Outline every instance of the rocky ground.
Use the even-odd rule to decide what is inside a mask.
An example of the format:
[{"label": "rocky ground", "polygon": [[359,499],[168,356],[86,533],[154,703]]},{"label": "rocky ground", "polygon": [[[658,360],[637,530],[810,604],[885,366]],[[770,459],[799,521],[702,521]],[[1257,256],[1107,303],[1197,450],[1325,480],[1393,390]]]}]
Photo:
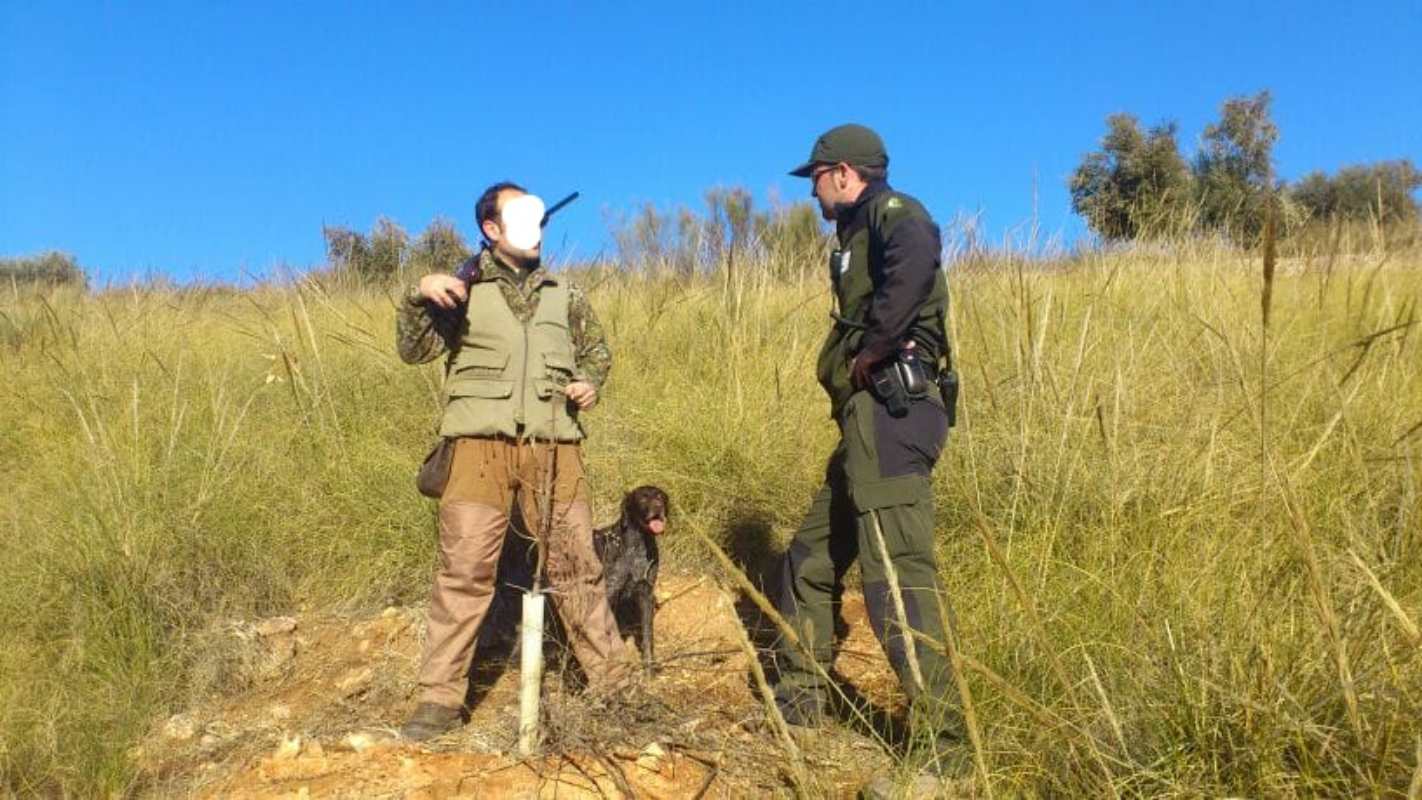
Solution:
[{"label": "rocky ground", "polygon": [[[474,702],[469,724],[463,730],[422,745],[400,741],[396,730],[414,706],[413,688],[423,629],[422,609],[393,607],[373,616],[355,618],[315,614],[226,624],[214,645],[232,649],[226,659],[243,688],[202,702],[155,724],[152,734],[133,754],[143,769],[149,795],[237,798],[278,797],[394,798],[521,797],[734,797],[788,794],[788,756],[762,723],[763,712],[741,636],[748,623],[753,639],[766,640],[762,622],[711,580],[668,576],[660,588],[661,610],[656,619],[659,671],[618,699],[595,703],[582,697],[556,642],[548,643],[552,663],[543,688],[544,745],[538,758],[516,756],[517,657],[504,646],[511,624],[482,643],[470,689]],[[836,725],[801,744],[808,771],[826,795],[853,796],[871,775],[890,766],[891,759],[872,725]],[[846,596],[836,668],[878,709],[894,712],[903,702],[865,619],[861,597]]]}]

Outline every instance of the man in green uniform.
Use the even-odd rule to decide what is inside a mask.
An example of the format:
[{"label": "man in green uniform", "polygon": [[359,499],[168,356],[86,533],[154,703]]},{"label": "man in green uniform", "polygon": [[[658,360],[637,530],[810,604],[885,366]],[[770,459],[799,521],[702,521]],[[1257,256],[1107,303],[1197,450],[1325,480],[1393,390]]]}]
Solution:
[{"label": "man in green uniform", "polygon": [[887,181],[888,157],[880,137],[865,126],[845,125],[829,130],[815,142],[809,160],[789,174],[808,178],[825,219],[835,222],[838,248],[831,255],[830,270],[835,306],[832,325],[818,358],[817,372],[842,436],[830,459],[825,480],[783,559],[779,609],[797,630],[803,648],[813,654],[813,664],[801,648],[782,642],[777,700],[786,722],[797,725],[818,725],[828,698],[821,671],[829,669],[833,634],[832,599],[841,589],[844,573],[857,558],[861,566],[866,606],[871,624],[910,700],[914,740],[930,746],[936,762],[956,750],[959,722],[944,645],[935,552],[931,473],[947,437],[950,416],[938,384],[950,352],[946,329],[947,284],[940,263],[940,232],[920,202],[891,188]]},{"label": "man in green uniform", "polygon": [[440,435],[456,442],[449,477],[439,504],[439,565],[428,611],[428,630],[419,674],[420,704],[401,732],[408,738],[421,741],[460,725],[475,639],[493,599],[498,561],[513,501],[518,498],[526,530],[537,535],[546,557],[546,573],[555,605],[592,689],[607,688],[632,671],[606,598],[601,565],[593,548],[591,516],[580,448],[583,432],[578,415],[595,404],[612,359],[594,312],[581,290],[542,267],[538,241],[543,211],[542,202],[513,183],[490,186],[477,203],[476,214],[486,246],[455,274],[426,275],[406,293],[397,318],[397,344],[402,361],[420,365],[446,354],[445,400]]}]

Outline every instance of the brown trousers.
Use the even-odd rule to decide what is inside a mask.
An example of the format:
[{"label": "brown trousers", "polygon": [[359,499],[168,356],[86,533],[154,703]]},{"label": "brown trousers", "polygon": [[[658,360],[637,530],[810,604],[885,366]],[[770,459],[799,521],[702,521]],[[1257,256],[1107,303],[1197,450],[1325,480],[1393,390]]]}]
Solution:
[{"label": "brown trousers", "polygon": [[[601,565],[592,545],[592,525],[580,449],[577,444],[549,444],[465,437],[456,442],[449,482],[439,504],[439,565],[429,606],[427,637],[419,673],[420,701],[456,708],[463,705],[476,637],[494,596],[497,568],[514,498],[518,499],[525,527],[546,549],[546,574],[552,600],[568,634],[572,650],[594,690],[612,684],[632,670],[607,601]],[[542,520],[550,469],[552,473],[552,520],[546,532]]]}]

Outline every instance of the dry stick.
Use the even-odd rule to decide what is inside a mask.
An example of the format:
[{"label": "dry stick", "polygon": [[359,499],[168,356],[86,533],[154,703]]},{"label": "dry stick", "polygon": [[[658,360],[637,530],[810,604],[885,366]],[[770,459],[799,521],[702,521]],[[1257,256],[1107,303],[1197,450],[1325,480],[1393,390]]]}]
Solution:
[{"label": "dry stick", "polygon": [[707,792],[710,789],[719,773],[720,769],[719,765],[713,765],[710,769],[696,793],[693,795],[692,800],[700,800]]},{"label": "dry stick", "polygon": [[700,587],[705,582],[705,578],[703,577],[698,579],[693,583],[683,588],[667,598],[667,599],[657,604],[657,608],[660,609],[683,596]]},{"label": "dry stick", "polygon": [[[772,621],[788,643],[799,650],[818,677],[825,685],[840,691],[826,669],[820,665],[808,645],[802,642],[795,630],[731,560],[720,547],[700,530],[692,532],[712,554],[737,586],[751,599],[766,617]],[[872,723],[855,703],[846,703],[849,710],[883,747],[890,746],[879,734]]]},{"label": "dry stick", "polygon": [[1084,655],[1092,681],[1100,699],[1108,721],[1112,728],[1122,752],[1129,759],[1129,751],[1122,727],[1115,713],[1107,695],[1104,686],[1101,682],[1093,662],[1088,655]]},{"label": "dry stick", "polygon": [[1422,632],[1390,592],[1384,587],[1375,573],[1366,564],[1355,551],[1349,548],[1348,552],[1357,566],[1367,578],[1384,603],[1397,619],[1412,647],[1422,647]]},{"label": "dry stick", "polygon": [[541,514],[539,531],[534,534],[539,538],[532,591],[524,594],[522,603],[519,731],[519,751],[522,756],[530,756],[537,747],[540,736],[539,713],[542,674],[544,667],[542,648],[544,608],[543,573],[551,540],[552,529],[554,476],[557,462],[557,444],[553,432],[556,426],[556,401],[550,404],[550,421],[548,447],[548,461],[542,481],[542,497],[536,498]]},{"label": "dry stick", "polygon": [[[1026,611],[1041,648],[1046,655],[1054,675],[1074,705],[1079,705],[1074,686],[1069,680],[1057,653],[1050,646],[1045,625],[1033,602],[1023,589],[994,539],[987,521],[980,507],[975,505],[973,509],[980,537],[994,562],[1003,573],[1022,607]],[[1095,737],[1087,735],[1091,754],[1102,772],[1113,797],[1118,796],[1114,784],[1114,774],[1101,754]]]},{"label": "dry stick", "polygon": [[1069,680],[1057,654],[1050,646],[1045,625],[1034,603],[1022,587],[1008,564],[1004,555],[993,537],[987,520],[978,506],[973,508],[978,527],[979,535],[996,566],[1002,571],[1019,603],[1027,614],[1039,641],[1039,645],[1047,657],[1054,676],[1072,701],[1077,702],[1075,687]]},{"label": "dry stick", "polygon": [[602,754],[597,754],[597,758],[618,788],[628,800],[634,800],[637,796],[621,769],[613,760]]},{"label": "dry stick", "polygon": [[[1261,335],[1259,355],[1259,467],[1261,488],[1267,484],[1267,399],[1268,395],[1267,366],[1271,304],[1275,269],[1275,241],[1276,235],[1272,198],[1265,197],[1269,207],[1265,222],[1262,263],[1263,282],[1261,292]],[[1264,491],[1259,496],[1260,528],[1267,513]]]},{"label": "dry stick", "polygon": [[[757,654],[742,626],[734,626],[738,637],[738,641],[748,660],[749,666],[766,709],[768,718],[790,759],[790,773],[797,796],[809,797],[809,779],[805,769],[803,756],[790,734],[787,723],[776,704],[773,692],[769,686]],[[723,600],[729,608],[734,608],[734,602],[730,595],[723,591]]]},{"label": "dry stick", "polygon": [[1419,738],[1416,747],[1416,764],[1410,784],[1407,796],[1408,800],[1422,800],[1422,738]]},{"label": "dry stick", "polygon": [[936,591],[934,595],[936,599],[944,633],[944,648],[951,666],[960,698],[965,725],[972,745],[975,765],[978,772],[981,789],[986,800],[991,800],[992,796],[984,753],[982,738],[977,719],[973,698],[964,673],[964,665],[957,647],[955,633],[946,599],[942,593]]},{"label": "dry stick", "polygon": [[[905,654],[915,686],[916,693],[920,694],[926,689],[916,651],[916,644],[907,619],[906,610],[896,569],[891,561],[883,534],[877,509],[870,509],[870,517],[886,578],[889,584],[890,593],[901,628],[900,635],[905,647]],[[886,629],[885,644],[886,648],[888,643],[888,631]]]},{"label": "dry stick", "polygon": [[1347,651],[1347,643],[1343,635],[1312,539],[1311,531],[1306,520],[1296,505],[1288,479],[1274,467],[1274,475],[1279,484],[1282,498],[1296,541],[1306,564],[1309,582],[1321,623],[1334,651],[1334,657],[1350,723],[1359,746],[1364,746],[1364,737],[1356,690]]}]

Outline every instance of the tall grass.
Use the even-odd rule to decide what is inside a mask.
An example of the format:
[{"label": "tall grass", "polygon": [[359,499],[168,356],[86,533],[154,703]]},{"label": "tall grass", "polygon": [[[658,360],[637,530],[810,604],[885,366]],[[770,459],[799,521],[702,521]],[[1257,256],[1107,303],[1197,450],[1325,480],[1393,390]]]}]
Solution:
[{"label": "tall grass", "polygon": [[[1422,360],[1416,351],[1422,256],[1414,251],[1360,258],[1284,261],[1273,281],[1269,337],[1262,336],[1259,260],[1224,248],[1181,246],[1085,255],[1052,264],[978,254],[952,272],[952,325],[965,392],[960,420],[935,478],[941,563],[996,795],[1405,796],[1417,768],[1422,697],[1417,619],[1421,610]],[[213,634],[230,617],[423,599],[431,566],[432,511],[410,485],[414,468],[434,434],[439,367],[406,368],[392,353],[393,300],[381,293],[311,281],[239,292],[141,289],[0,296],[0,486],[0,616],[8,633],[0,657],[0,784],[17,793],[91,793],[137,789],[128,747],[165,711],[229,688],[237,674],[214,667]],[[711,535],[752,565],[769,559],[796,526],[835,436],[812,371],[829,304],[814,252],[799,267],[742,262],[734,275],[689,276],[655,268],[580,271],[616,350],[614,377],[590,422],[589,464],[601,518],[626,486],[651,479],[671,491],[678,525]],[[668,558],[681,570],[709,569],[692,537],[669,539]]]}]

